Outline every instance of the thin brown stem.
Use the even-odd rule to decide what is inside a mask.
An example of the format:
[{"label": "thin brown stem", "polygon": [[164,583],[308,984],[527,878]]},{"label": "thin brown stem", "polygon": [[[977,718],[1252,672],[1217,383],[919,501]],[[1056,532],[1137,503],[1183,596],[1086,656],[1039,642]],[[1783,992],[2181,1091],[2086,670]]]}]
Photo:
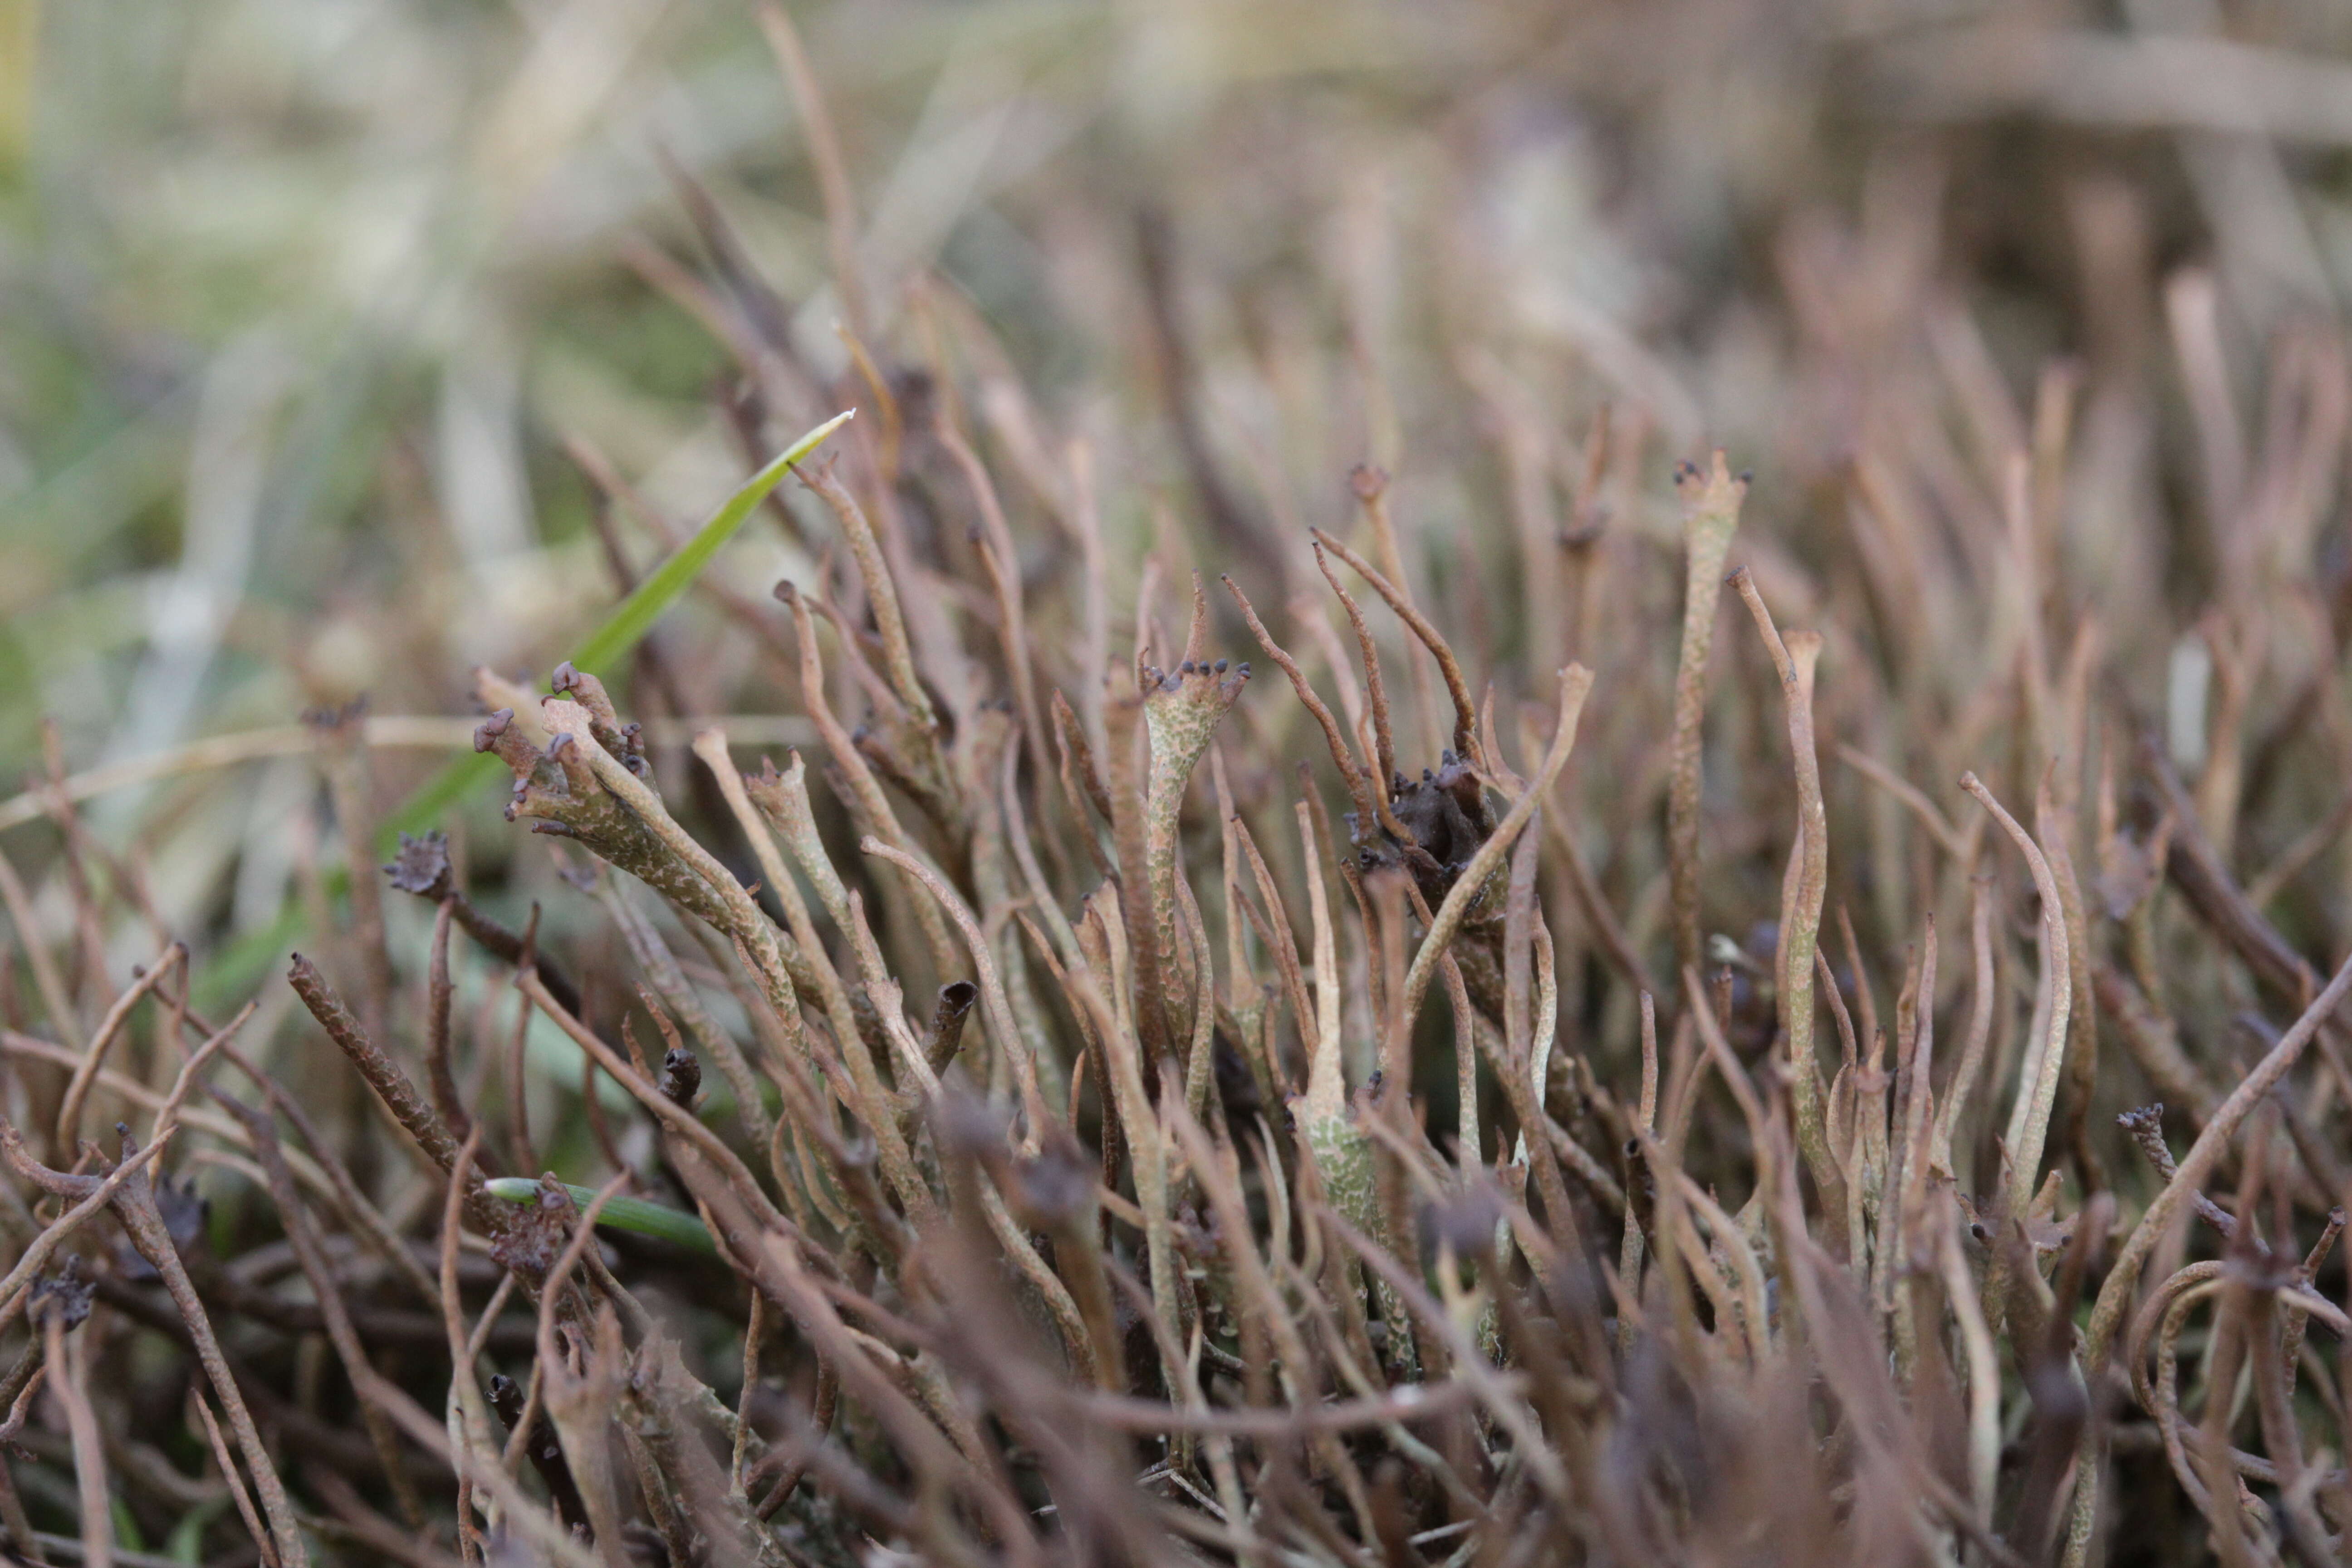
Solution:
[{"label": "thin brown stem", "polygon": [[1312,531],[1314,539],[1353,568],[1385,600],[1437,661],[1454,709],[1453,751],[1482,771],[1488,765],[1476,734],[1475,708],[1459,663],[1446,639],[1415,606],[1404,590],[1339,540],[1319,529]]},{"label": "thin brown stem", "polygon": [[1249,626],[1264,648],[1287,676],[1300,700],[1322,729],[1331,754],[1341,773],[1358,814],[1358,821],[1369,826],[1379,818],[1372,784],[1367,780],[1335,716],[1312,688],[1297,661],[1272,638],[1251,603],[1229,574],[1221,578],[1242,610]]},{"label": "thin brown stem", "polygon": [[1842,1180],[1826,1140],[1814,1038],[1814,959],[1827,884],[1828,828],[1814,734],[1813,679],[1822,643],[1818,632],[1792,632],[1785,643],[1744,565],[1730,579],[1746,603],[1771,657],[1782,688],[1799,801],[1798,835],[1780,924],[1781,953],[1780,1027],[1787,1043],[1786,1059],[1801,1152],[1824,1197],[1842,1193]]}]

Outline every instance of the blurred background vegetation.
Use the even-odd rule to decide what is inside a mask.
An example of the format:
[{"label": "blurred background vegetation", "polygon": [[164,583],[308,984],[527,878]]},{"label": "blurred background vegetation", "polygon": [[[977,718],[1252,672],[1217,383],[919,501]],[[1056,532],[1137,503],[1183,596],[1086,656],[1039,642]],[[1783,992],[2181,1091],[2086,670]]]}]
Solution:
[{"label": "blurred background vegetation", "polygon": [[[1000,460],[1037,430],[1094,443],[1117,584],[1155,543],[1205,530],[1165,571],[1347,517],[1349,466],[1382,463],[1433,591],[1499,664],[1570,640],[1516,590],[1514,537],[1581,500],[1632,539],[1673,543],[1669,462],[1718,443],[1760,475],[1747,531],[1763,563],[1833,577],[1853,473],[1890,377],[1928,375],[1937,396],[1901,443],[1955,527],[1998,518],[1989,484],[1964,471],[2052,362],[2088,387],[2058,531],[2129,672],[2160,676],[2216,567],[2200,507],[2219,481],[2160,330],[2170,279],[2211,280],[2217,363],[2241,406],[2259,406],[2268,345],[2336,313],[2352,273],[2352,10],[2290,0],[1670,0],[1664,4],[866,2],[796,13],[844,148],[867,336],[912,363],[942,314],[986,374],[1017,365],[1027,412],[985,411]],[[572,446],[597,450],[677,527],[701,515],[846,381],[824,202],[794,95],[751,11],[691,0],[0,0],[0,779],[42,769],[44,718],[67,775],[265,731],[364,693],[377,716],[467,714],[471,667],[545,670],[664,544],[629,514],[601,542]],[[161,925],[209,947],[281,932],[305,867],[341,865],[326,785],[308,757],[285,754],[106,792],[83,809]],[[698,641],[696,705],[719,712],[795,712],[788,677],[701,599],[673,614]],[[810,403],[730,421],[729,334],[755,310],[779,311]],[[793,530],[747,529],[719,574],[753,594],[811,565]],[[376,805],[399,800],[465,733],[448,723],[376,755]],[[47,913],[65,918],[52,835],[23,804],[5,843]],[[1587,431],[1605,403],[1618,422],[1598,490],[1584,483]],[[135,924],[119,933],[124,964],[152,949]]]}]

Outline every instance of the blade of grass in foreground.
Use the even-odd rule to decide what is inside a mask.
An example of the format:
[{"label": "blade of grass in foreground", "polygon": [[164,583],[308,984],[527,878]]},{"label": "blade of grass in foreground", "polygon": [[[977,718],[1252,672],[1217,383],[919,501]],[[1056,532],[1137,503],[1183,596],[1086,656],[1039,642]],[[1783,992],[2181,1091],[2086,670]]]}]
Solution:
[{"label": "blade of grass in foreground", "polygon": [[[600,1226],[650,1237],[714,1256],[718,1250],[709,1233],[699,1218],[667,1207],[622,1196],[608,1197],[598,1215]],[[531,1178],[509,1177],[488,1180],[483,1185],[492,1195],[515,1203],[531,1202],[539,1196],[539,1183]],[[584,1212],[597,1196],[593,1190],[569,1184],[562,1184],[575,1205]]]},{"label": "blade of grass in foreground", "polygon": [[[855,415],[852,408],[810,430],[740,488],[684,545],[625,597],[574,652],[571,661],[583,671],[602,677],[637,644],[664,613],[740,528],[790,468],[811,455],[824,439]],[[430,827],[440,814],[499,769],[497,758],[478,753],[457,759],[423,784],[383,821],[380,848],[388,855],[396,847],[396,835]]]},{"label": "blade of grass in foreground", "polygon": [[[805,459],[856,412],[853,407],[808,431],[740,487],[682,546],[631,592],[578,647],[571,660],[579,669],[602,676],[635,647],[793,466]],[[199,1000],[208,1007],[241,994],[302,934],[305,918],[301,904],[289,897],[271,926],[235,942],[208,969],[197,987]],[[397,835],[429,828],[449,807],[488,781],[500,766],[494,756],[473,754],[457,759],[428,779],[383,818],[378,848],[387,856],[396,848]],[[326,878],[331,896],[346,891],[340,869]]]}]

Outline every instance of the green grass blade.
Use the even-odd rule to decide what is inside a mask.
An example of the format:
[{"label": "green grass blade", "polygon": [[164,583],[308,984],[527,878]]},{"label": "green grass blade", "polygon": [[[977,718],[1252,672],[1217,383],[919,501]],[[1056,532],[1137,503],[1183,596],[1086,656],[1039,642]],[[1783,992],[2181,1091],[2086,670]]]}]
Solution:
[{"label": "green grass blade", "polygon": [[[625,1197],[610,1197],[597,1215],[601,1226],[664,1240],[690,1249],[715,1256],[718,1249],[709,1231],[698,1217],[673,1209]],[[533,1202],[539,1195],[539,1183],[531,1178],[511,1177],[488,1180],[484,1187],[493,1195],[515,1203]],[[583,1213],[596,1197],[594,1190],[562,1183],[565,1191]]]},{"label": "green grass blade", "polygon": [[[571,661],[583,671],[602,676],[635,647],[793,466],[808,458],[835,430],[855,415],[852,408],[805,433],[735,491],[685,543],[628,595],[576,648]],[[386,855],[395,849],[397,834],[419,832],[433,826],[447,809],[497,773],[501,766],[494,756],[477,754],[458,758],[425,782],[383,820],[379,846]]]},{"label": "green grass blade", "polygon": [[[600,676],[635,646],[794,465],[803,460],[856,412],[845,411],[804,434],[736,490],[686,543],[616,606],[579,647],[572,660],[576,667]],[[290,897],[271,926],[238,940],[209,964],[197,994],[205,1005],[215,1007],[247,992],[260,974],[302,935],[307,921],[301,905]],[[382,821],[378,848],[385,856],[396,851],[398,834],[420,832],[435,825],[447,809],[498,774],[501,766],[493,755],[469,754],[457,759],[424,783]],[[349,889],[343,868],[334,867],[323,873],[329,897],[338,899]]]},{"label": "green grass blade", "polygon": [[581,669],[602,677],[617,658],[632,648],[792,468],[810,456],[835,430],[853,417],[856,409],[845,411],[805,434],[737,490],[686,544],[625,598],[573,656],[572,662]]}]

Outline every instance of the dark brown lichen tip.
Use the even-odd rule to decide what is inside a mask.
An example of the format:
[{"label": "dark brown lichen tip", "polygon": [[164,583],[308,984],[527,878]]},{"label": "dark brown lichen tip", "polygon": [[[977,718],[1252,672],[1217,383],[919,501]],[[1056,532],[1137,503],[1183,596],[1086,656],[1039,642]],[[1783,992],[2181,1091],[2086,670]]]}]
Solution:
[{"label": "dark brown lichen tip", "polygon": [[514,714],[512,708],[497,710],[477,726],[473,733],[473,747],[477,754],[490,751],[499,738],[505,733],[513,721]]},{"label": "dark brown lichen tip", "polygon": [[395,890],[420,896],[437,897],[444,891],[451,870],[446,835],[435,829],[419,836],[400,833],[395,858],[383,868]]}]

